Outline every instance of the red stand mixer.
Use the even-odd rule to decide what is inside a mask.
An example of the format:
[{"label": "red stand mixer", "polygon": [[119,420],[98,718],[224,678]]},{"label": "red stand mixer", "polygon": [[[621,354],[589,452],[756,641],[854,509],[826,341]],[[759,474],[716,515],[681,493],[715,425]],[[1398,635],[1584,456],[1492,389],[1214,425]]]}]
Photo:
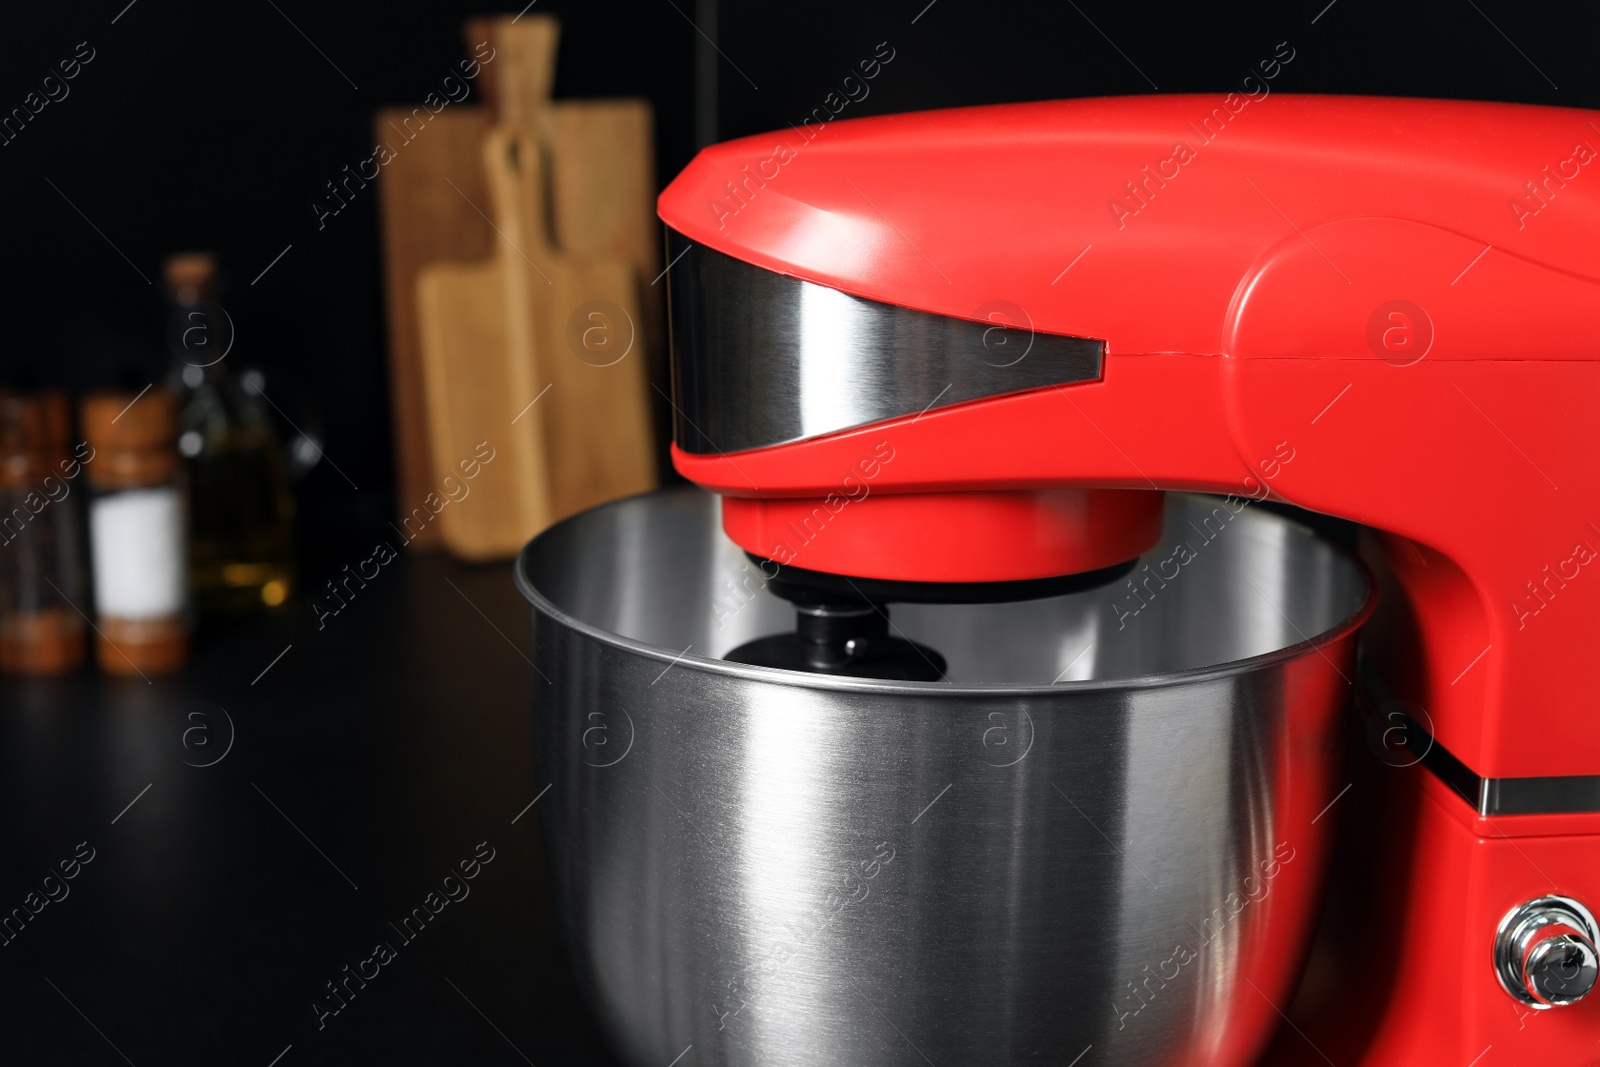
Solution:
[{"label": "red stand mixer", "polygon": [[[777,439],[722,429],[724,419],[759,420],[757,393],[731,397],[687,374],[678,381],[678,470],[725,497],[724,528],[748,552],[777,556],[872,440],[892,440],[897,458],[806,557],[807,568],[864,578],[990,583],[1054,577],[1130,560],[1155,542],[1161,489],[1245,494],[1269,472],[1275,497],[1372,527],[1371,556],[1386,575],[1384,609],[1363,648],[1397,697],[1426,710],[1433,746],[1460,766],[1443,775],[1417,767],[1413,852],[1384,899],[1396,929],[1368,931],[1388,969],[1418,976],[1395,993],[1363,1062],[1459,1064],[1491,1044],[1517,1042],[1520,1062],[1585,1063],[1600,1059],[1600,1020],[1593,1007],[1555,1012],[1530,1029],[1493,965],[1497,927],[1516,905],[1549,895],[1600,898],[1600,634],[1600,591],[1580,584],[1600,545],[1600,473],[1594,427],[1600,404],[1600,189],[1582,181],[1600,135],[1585,112],[1486,104],[1277,96],[1239,121],[1213,97],[1140,98],[970,110],[841,124],[807,145],[780,134],[707,150],[661,198],[663,221],[706,251],[881,304],[1013,328],[984,349],[1016,375],[1001,399],[940,389],[939,372],[875,380],[872,366],[828,366],[821,384],[842,415],[775,428]],[[1060,354],[1039,335],[1101,341],[1102,365]],[[731,351],[761,379],[759,351]],[[1592,984],[1593,941],[1580,949]]]},{"label": "red stand mixer", "polygon": [[[1080,1050],[1000,1040],[992,1062],[1335,1064],[1339,1067],[1600,1064],[1594,905],[1600,894],[1600,179],[1593,174],[1600,123],[1593,113],[1528,105],[1275,95],[1269,99],[1163,96],[1014,105],[859,120],[739,140],[704,150],[659,200],[670,233],[676,469],[722,499],[721,527],[754,568],[742,587],[793,603],[795,633],[753,631],[718,657],[759,669],[936,687],[959,650],[916,631],[920,603],[1021,605],[1098,595],[1102,637],[1155,623],[1177,593],[1198,598],[1177,640],[1197,641],[1208,625],[1190,559],[1205,556],[1218,500],[1181,504],[1191,535],[1172,541],[1182,493],[1223,494],[1228,514],[1268,499],[1360,524],[1360,552],[1376,583],[1376,608],[1353,589],[1299,646],[1342,706],[1356,689],[1373,745],[1278,778],[1311,785],[1280,816],[1310,835],[1340,824],[1341,845],[1298,844],[1307,933],[1263,936],[1257,972],[1204,961],[1212,1008],[1196,1008],[1185,1032],[1200,1036],[1206,1018],[1250,1012],[1252,1027],[1166,1045],[1121,1043],[1141,1013],[1166,1009],[1194,947],[1146,957],[1108,951],[1109,992],[1058,1006]],[[937,993],[884,1002],[923,972],[909,955],[856,1009],[875,1026],[880,1014],[929,1062],[942,1064]],[[1157,851],[1139,850],[1140,793],[1098,812],[1081,803],[1065,770],[1050,781],[1115,850],[1171,894]],[[1261,625],[1279,626],[1288,566],[1246,578]],[[788,1003],[762,1007],[764,1027],[823,1010],[827,986],[796,986]],[[883,900],[878,922],[893,923],[943,898],[932,888]],[[821,1022],[760,1062],[814,1062],[796,1050],[837,1032]],[[578,841],[578,815],[551,810],[554,841]],[[1003,872],[994,873],[993,908],[1016,907]],[[1087,954],[1048,961],[1061,972],[1103,963]],[[1128,891],[1095,905],[1117,927]],[[712,800],[680,814],[708,821]]]}]

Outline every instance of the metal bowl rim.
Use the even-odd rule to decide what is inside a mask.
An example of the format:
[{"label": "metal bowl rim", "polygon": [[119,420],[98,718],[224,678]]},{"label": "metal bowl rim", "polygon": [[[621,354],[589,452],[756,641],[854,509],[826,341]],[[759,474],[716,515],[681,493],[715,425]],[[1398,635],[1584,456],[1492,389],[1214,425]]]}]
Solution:
[{"label": "metal bowl rim", "polygon": [[[930,697],[970,698],[1020,697],[1105,691],[1142,690],[1191,684],[1247,673],[1335,644],[1357,630],[1376,609],[1376,580],[1366,563],[1337,543],[1320,537],[1312,529],[1283,515],[1269,513],[1272,521],[1282,522],[1317,540],[1352,566],[1365,578],[1365,591],[1360,604],[1333,627],[1294,644],[1247,658],[1178,671],[1109,679],[1091,679],[1052,683],[957,685],[941,682],[888,682],[739,664],[725,660],[673,651],[629,638],[579,620],[558,607],[534,586],[526,571],[539,543],[560,528],[592,514],[648,498],[707,492],[692,486],[657,488],[614,500],[560,520],[533,537],[518,554],[513,567],[515,585],[536,611],[566,628],[617,649],[673,666],[686,666],[705,673],[750,681],[826,691]],[[1181,495],[1208,495],[1175,491]]]}]

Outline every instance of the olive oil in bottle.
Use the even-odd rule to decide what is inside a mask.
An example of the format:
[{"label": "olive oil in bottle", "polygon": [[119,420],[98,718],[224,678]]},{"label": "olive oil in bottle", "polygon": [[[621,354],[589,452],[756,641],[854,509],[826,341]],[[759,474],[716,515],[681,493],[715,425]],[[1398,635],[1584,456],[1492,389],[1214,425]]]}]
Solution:
[{"label": "olive oil in bottle", "polygon": [[294,502],[287,483],[281,446],[261,401],[243,388],[226,363],[234,342],[231,320],[216,303],[217,269],[215,258],[203,252],[169,256],[164,275],[174,308],[169,331],[173,383],[180,395],[178,450],[187,468],[189,491],[189,581],[201,615],[239,615],[283,604],[294,584],[293,527]]}]

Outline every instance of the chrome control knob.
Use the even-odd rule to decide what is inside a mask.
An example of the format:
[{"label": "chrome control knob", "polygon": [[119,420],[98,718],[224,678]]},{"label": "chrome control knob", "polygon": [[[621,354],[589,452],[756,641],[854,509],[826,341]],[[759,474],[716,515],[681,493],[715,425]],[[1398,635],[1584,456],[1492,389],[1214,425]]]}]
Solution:
[{"label": "chrome control knob", "polygon": [[1508,912],[1498,928],[1495,946],[1496,970],[1503,986],[1511,996],[1540,1010],[1571,1004],[1588,995],[1600,978],[1600,954],[1595,945],[1600,936],[1594,916],[1583,905],[1569,897],[1549,896],[1530,901]]}]

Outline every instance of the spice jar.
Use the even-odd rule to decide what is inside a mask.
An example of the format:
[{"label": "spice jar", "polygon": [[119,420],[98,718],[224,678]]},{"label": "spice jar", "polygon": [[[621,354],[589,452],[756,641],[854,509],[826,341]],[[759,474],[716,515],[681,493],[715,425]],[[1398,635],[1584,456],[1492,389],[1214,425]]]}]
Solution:
[{"label": "spice jar", "polygon": [[176,447],[177,407],[174,393],[152,388],[142,395],[105,393],[89,396],[82,404],[83,431],[96,459],[87,467],[90,487],[89,528],[97,628],[96,654],[101,668],[109,673],[146,675],[178,668],[188,656],[188,623],[184,533],[186,517],[182,469]]},{"label": "spice jar", "polygon": [[81,666],[85,651],[84,574],[81,545],[82,468],[89,454],[87,444],[73,450],[70,441],[71,406],[64,393],[33,395],[8,394],[0,398],[0,671],[24,674],[55,674]]}]

